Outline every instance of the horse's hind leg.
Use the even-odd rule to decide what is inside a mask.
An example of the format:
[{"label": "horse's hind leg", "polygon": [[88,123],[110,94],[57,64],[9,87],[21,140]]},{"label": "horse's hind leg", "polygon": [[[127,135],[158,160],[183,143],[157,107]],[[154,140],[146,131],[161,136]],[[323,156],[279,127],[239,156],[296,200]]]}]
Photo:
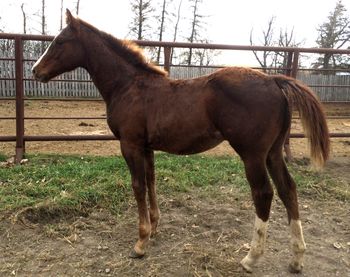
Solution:
[{"label": "horse's hind leg", "polygon": [[306,247],[305,244],[302,231],[301,222],[299,218],[298,203],[296,189],[296,185],[289,173],[283,158],[282,149],[283,140],[280,140],[280,142],[276,142],[275,144],[268,154],[267,164],[269,172],[277,189],[278,194],[286,208],[288,216],[288,221],[290,226],[291,238],[291,247],[293,254],[293,259],[289,266],[289,270],[292,272],[297,273],[301,271],[303,266],[303,258]]},{"label": "horse's hind leg", "polygon": [[265,161],[265,155],[260,155],[256,154],[251,156],[248,158],[243,158],[247,178],[251,188],[252,196],[256,211],[256,216],[250,250],[246,257],[241,261],[241,265],[249,272],[252,272],[253,267],[264,252],[268,220],[273,196],[273,190],[269,181]]}]

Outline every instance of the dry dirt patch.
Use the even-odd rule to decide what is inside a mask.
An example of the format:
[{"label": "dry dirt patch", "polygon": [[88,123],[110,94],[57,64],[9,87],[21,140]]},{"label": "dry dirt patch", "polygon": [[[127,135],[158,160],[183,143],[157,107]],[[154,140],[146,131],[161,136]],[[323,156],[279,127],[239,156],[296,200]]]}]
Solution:
[{"label": "dry dirt patch", "polygon": [[[95,210],[87,217],[64,217],[59,221],[30,224],[14,223],[3,219],[0,228],[0,276],[7,276],[99,276],[295,276],[287,272],[287,264],[291,255],[289,248],[289,234],[285,212],[279,200],[274,200],[269,228],[266,254],[253,274],[248,274],[241,269],[238,262],[247,253],[251,237],[254,215],[249,193],[243,193],[229,187],[221,187],[214,197],[207,198],[202,191],[195,190],[187,194],[181,194],[169,198],[164,195],[160,195],[160,206],[163,213],[159,232],[151,241],[147,256],[140,260],[128,259],[128,254],[137,236],[136,209],[133,203],[119,216],[114,216],[103,210]],[[332,200],[325,202],[301,196],[301,213],[308,250],[305,259],[305,268],[302,276],[350,276],[350,211],[341,202]]]}]

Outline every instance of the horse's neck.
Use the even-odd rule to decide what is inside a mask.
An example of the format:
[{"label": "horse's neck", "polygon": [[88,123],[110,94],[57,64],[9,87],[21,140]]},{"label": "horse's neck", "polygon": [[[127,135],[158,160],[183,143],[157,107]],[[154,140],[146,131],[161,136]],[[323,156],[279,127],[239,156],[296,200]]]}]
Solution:
[{"label": "horse's neck", "polygon": [[98,38],[94,38],[95,34],[92,34],[84,37],[83,42],[86,53],[86,68],[92,78],[95,85],[98,89],[107,104],[112,98],[113,94],[118,93],[118,90],[126,89],[133,79],[132,76],[135,74],[136,70],[133,66],[125,62],[123,58],[119,57]]}]

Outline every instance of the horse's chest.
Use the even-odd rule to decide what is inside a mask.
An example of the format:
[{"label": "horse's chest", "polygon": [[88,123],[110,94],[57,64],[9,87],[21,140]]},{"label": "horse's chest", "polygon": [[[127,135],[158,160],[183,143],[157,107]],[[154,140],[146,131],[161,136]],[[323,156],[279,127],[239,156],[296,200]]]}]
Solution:
[{"label": "horse's chest", "polygon": [[139,137],[143,135],[145,128],[145,121],[141,113],[136,109],[127,109],[115,107],[113,110],[107,111],[107,122],[109,127],[117,139],[125,138],[126,139],[131,139],[135,137]]}]

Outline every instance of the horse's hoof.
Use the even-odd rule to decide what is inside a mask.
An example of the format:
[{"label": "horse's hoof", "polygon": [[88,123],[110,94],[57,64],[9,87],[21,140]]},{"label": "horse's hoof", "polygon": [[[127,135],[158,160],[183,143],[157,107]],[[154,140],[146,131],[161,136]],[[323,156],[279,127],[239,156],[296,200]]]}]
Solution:
[{"label": "horse's hoof", "polygon": [[158,234],[158,230],[156,229],[152,229],[151,232],[151,237],[153,237],[157,235]]},{"label": "horse's hoof", "polygon": [[290,263],[288,268],[289,272],[297,274],[302,272],[303,265],[302,267],[302,265],[298,263],[293,262],[291,263]]},{"label": "horse's hoof", "polygon": [[246,272],[251,273],[253,272],[253,270],[252,266],[251,266],[249,261],[247,257],[244,257],[246,258],[242,259],[240,263],[242,267],[243,267]]},{"label": "horse's hoof", "polygon": [[135,259],[140,259],[144,257],[145,253],[141,254],[143,253],[137,253],[133,248],[129,254],[129,257]]}]

